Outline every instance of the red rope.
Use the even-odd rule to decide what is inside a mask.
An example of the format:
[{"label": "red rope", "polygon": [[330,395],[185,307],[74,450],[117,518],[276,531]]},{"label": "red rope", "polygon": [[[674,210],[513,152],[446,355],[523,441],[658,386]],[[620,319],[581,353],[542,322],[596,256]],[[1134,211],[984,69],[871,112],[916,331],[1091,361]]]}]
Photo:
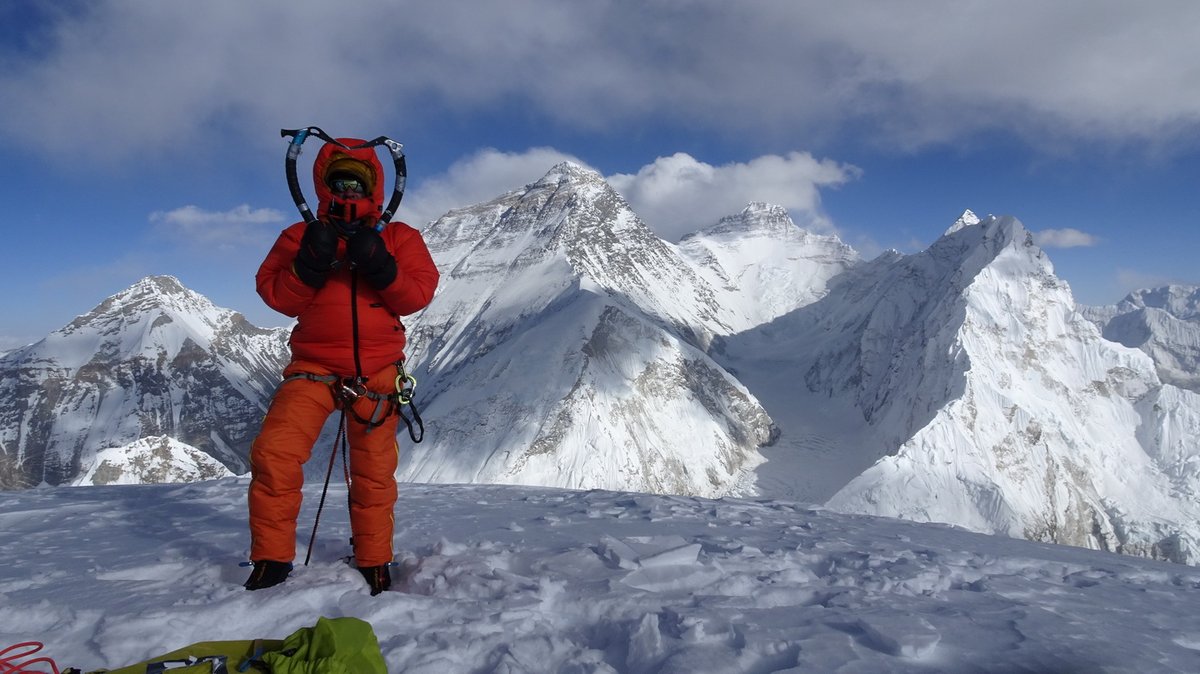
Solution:
[{"label": "red rope", "polygon": [[34,665],[49,665],[51,674],[61,674],[55,662],[48,657],[43,656],[20,662],[18,660],[32,655],[40,651],[45,646],[39,642],[30,641],[15,644],[0,651],[0,674],[47,674],[46,670],[40,669],[30,669]]}]

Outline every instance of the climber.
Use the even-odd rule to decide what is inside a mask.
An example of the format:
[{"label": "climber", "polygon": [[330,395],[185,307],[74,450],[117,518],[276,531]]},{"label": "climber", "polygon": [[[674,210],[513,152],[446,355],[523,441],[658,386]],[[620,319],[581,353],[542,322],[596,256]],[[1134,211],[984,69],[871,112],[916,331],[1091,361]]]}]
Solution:
[{"label": "climber", "polygon": [[318,213],[283,230],[256,274],[257,291],[269,307],[298,320],[289,338],[292,358],[251,449],[251,480],[248,499],[253,570],[244,587],[253,591],[277,585],[288,578],[295,555],[297,518],[302,498],[303,468],[327,418],[337,409],[345,412],[350,482],[349,495],[354,562],[375,595],[391,586],[388,564],[392,560],[393,509],[398,494],[394,474],[398,464],[397,414],[393,413],[404,355],[405,327],[400,319],[429,305],[440,276],[419,231],[401,222],[383,222],[384,172],[373,146],[353,138],[339,138],[320,147],[312,173],[319,202]]}]

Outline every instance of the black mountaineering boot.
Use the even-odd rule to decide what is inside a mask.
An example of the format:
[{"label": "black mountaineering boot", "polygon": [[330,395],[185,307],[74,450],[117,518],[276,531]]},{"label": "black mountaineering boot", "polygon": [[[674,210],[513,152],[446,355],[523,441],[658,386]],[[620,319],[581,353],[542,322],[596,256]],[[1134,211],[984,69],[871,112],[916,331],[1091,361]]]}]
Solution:
[{"label": "black mountaineering boot", "polygon": [[285,581],[293,567],[291,563],[267,560],[253,561],[253,571],[243,586],[248,590],[259,590],[277,585]]},{"label": "black mountaineering boot", "polygon": [[391,581],[390,574],[386,565],[366,567],[357,567],[359,572],[363,575],[370,587],[372,597],[391,588]]}]

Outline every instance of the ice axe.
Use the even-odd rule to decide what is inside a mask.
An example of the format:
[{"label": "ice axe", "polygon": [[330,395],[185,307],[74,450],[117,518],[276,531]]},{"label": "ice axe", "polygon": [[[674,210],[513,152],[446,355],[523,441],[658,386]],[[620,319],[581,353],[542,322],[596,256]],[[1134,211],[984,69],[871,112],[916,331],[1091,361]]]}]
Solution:
[{"label": "ice axe", "polygon": [[296,172],[296,160],[306,139],[310,136],[315,136],[326,142],[350,150],[385,146],[392,156],[395,169],[395,182],[391,199],[374,228],[379,232],[389,222],[402,200],[406,183],[407,171],[403,145],[385,136],[381,136],[357,145],[349,146],[331,137],[317,126],[312,126],[302,129],[281,129],[281,137],[292,139],[288,147],[285,163],[288,185],[292,197],[302,217],[307,224],[318,220],[305,201]]}]

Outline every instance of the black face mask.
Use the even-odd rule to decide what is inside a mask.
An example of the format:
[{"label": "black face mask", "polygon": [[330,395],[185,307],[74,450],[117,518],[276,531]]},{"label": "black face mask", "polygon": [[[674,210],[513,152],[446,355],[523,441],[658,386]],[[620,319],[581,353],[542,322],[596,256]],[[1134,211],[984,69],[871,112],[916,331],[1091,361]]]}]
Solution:
[{"label": "black face mask", "polygon": [[377,216],[378,210],[370,199],[356,195],[348,195],[344,198],[337,196],[333,197],[327,210],[328,219],[344,236],[348,236],[361,227],[369,225],[372,218]]}]

